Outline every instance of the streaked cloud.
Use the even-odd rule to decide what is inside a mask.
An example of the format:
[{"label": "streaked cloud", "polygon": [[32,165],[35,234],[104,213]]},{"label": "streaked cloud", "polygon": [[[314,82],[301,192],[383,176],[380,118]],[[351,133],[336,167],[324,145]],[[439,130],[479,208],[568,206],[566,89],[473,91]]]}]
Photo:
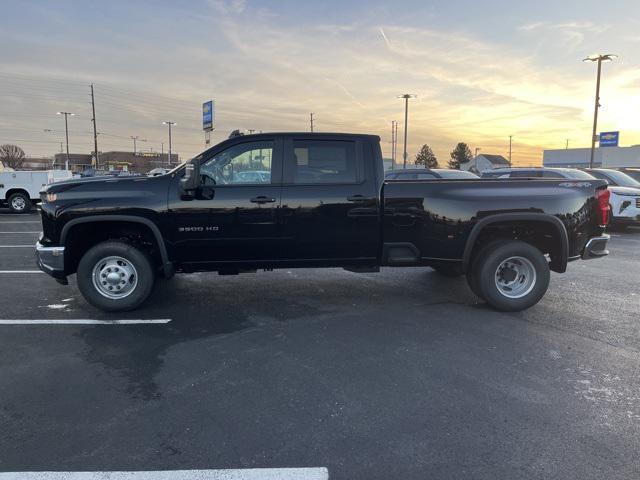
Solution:
[{"label": "streaked cloud", "polygon": [[[456,142],[464,141],[486,153],[506,153],[509,135],[515,135],[514,156],[521,163],[539,163],[543,147],[561,147],[568,137],[575,146],[588,144],[593,103],[594,67],[578,61],[592,50],[595,40],[607,39],[623,57],[623,61],[606,65],[603,81],[601,123],[603,129],[624,128],[623,142],[640,142],[640,121],[635,113],[640,107],[640,55],[626,32],[587,20],[548,20],[517,23],[500,38],[445,19],[429,16],[430,22],[402,22],[373,8],[363,15],[356,9],[334,23],[327,18],[304,18],[304,11],[279,10],[262,2],[209,0],[195,8],[159,7],[148,23],[113,26],[101,23],[93,29],[62,15],[55,16],[55,31],[8,29],[0,33],[0,50],[6,60],[0,73],[0,87],[10,85],[2,99],[7,110],[29,115],[68,107],[87,112],[86,84],[96,83],[99,128],[125,142],[130,134],[145,136],[158,147],[165,133],[160,121],[170,118],[179,122],[174,134],[182,155],[195,154],[202,146],[199,116],[200,101],[216,98],[219,127],[213,138],[220,139],[236,128],[263,130],[307,130],[309,112],[314,111],[317,130],[376,132],[388,143],[391,120],[403,120],[403,103],[395,96],[406,91],[419,94],[410,104],[409,151],[416,152],[421,144],[430,143],[443,163]],[[8,127],[47,129],[57,118],[4,117],[0,111],[0,140],[5,140]],[[38,81],[5,81],[11,73],[42,79]],[[116,3],[114,16],[128,14],[126,5]],[[46,7],[40,6],[35,21],[46,21]],[[29,84],[34,86],[31,98],[15,96],[27,92]],[[52,147],[34,143],[33,152]],[[51,45],[64,54],[51,56]],[[56,92],[67,93],[66,98],[56,98]],[[79,149],[85,140],[76,135]],[[87,118],[75,118],[75,127]]]}]

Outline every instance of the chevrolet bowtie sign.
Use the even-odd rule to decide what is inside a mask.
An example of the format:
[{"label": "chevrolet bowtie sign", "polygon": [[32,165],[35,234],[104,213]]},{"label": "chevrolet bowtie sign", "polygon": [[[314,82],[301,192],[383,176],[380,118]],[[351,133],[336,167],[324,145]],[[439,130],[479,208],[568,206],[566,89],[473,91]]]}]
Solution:
[{"label": "chevrolet bowtie sign", "polygon": [[619,142],[619,130],[614,132],[601,132],[599,136],[599,147],[614,146],[618,146]]}]

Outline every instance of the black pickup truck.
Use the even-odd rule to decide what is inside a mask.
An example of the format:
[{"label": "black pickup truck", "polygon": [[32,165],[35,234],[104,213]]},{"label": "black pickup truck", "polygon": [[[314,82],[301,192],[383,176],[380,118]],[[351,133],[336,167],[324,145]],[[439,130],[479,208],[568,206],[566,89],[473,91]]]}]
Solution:
[{"label": "black pickup truck", "polygon": [[607,256],[608,190],[604,181],[537,180],[529,179],[509,181],[463,180],[385,181],[379,136],[344,134],[281,133],[240,136],[226,140],[164,175],[155,177],[99,178],[66,181],[47,186],[41,193],[42,234],[36,246],[38,267],[65,285],[68,276],[77,273],[77,285],[88,302],[105,311],[136,309],[150,294],[156,276],[172,277],[175,272],[217,271],[221,274],[235,274],[263,269],[306,267],[339,267],[358,272],[374,272],[385,266],[428,266],[447,276],[465,275],[472,292],[498,310],[519,311],[538,303],[549,285],[550,270],[563,273],[569,261]]}]

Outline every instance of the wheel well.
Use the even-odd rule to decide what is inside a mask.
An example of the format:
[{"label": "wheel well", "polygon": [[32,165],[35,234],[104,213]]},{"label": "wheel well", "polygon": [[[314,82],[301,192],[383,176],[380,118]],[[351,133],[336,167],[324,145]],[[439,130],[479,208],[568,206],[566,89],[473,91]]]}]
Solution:
[{"label": "wheel well", "polygon": [[555,224],[542,220],[527,220],[523,221],[513,220],[511,221],[501,221],[489,224],[483,228],[477,236],[471,248],[468,265],[472,264],[474,256],[489,242],[501,239],[508,240],[520,240],[535,246],[544,254],[550,256],[550,268],[555,271],[564,272],[566,268],[566,252],[563,248],[564,239]]},{"label": "wheel well", "polygon": [[30,199],[30,195],[29,195],[28,191],[25,190],[21,188],[13,188],[6,191],[5,198],[7,201],[13,194],[18,193],[24,194],[28,199]]},{"label": "wheel well", "polygon": [[90,248],[99,243],[110,240],[123,241],[149,253],[155,267],[162,267],[162,258],[157,240],[151,229],[147,226],[141,223],[121,221],[101,221],[82,223],[72,226],[67,233],[64,241],[65,247],[65,271],[67,275],[75,273],[81,258]]}]

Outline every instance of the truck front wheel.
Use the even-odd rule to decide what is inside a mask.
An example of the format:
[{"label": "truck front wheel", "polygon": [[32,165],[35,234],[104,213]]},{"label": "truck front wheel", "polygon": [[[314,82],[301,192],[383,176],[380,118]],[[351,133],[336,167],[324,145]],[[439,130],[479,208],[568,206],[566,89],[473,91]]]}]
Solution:
[{"label": "truck front wheel", "polygon": [[12,213],[25,213],[30,211],[32,207],[32,204],[28,196],[23,193],[14,193],[9,197],[8,201],[8,205]]},{"label": "truck front wheel", "polygon": [[81,259],[77,271],[77,281],[79,289],[86,300],[95,307],[105,311],[125,311],[134,309],[143,303],[152,291],[155,277],[150,257],[147,253],[129,244],[118,241],[107,241],[96,245],[88,250]]},{"label": "truck front wheel", "polygon": [[473,277],[472,285],[485,300],[494,308],[501,311],[519,311],[524,310],[536,304],[545,294],[549,284],[550,276],[549,264],[543,253],[534,246],[523,241],[507,240],[493,243],[482,250],[483,255],[477,257],[473,264],[473,269],[471,273]]}]

